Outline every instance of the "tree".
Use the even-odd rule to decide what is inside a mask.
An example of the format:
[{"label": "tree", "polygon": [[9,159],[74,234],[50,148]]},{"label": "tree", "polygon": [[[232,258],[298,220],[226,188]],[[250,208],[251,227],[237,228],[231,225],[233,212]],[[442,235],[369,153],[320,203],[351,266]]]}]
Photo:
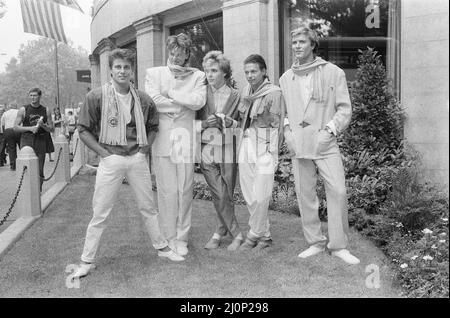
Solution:
[{"label": "tree", "polygon": [[[53,40],[44,38],[30,42],[26,45],[22,45],[19,51],[18,59],[12,58],[6,67],[4,74],[0,74],[0,103],[8,103],[15,101],[20,104],[28,103],[27,92],[34,87],[39,87],[43,90],[42,104],[51,108],[55,107],[56,88],[54,70],[55,66],[54,59],[54,44]],[[58,49],[58,56],[59,78],[60,102],[60,107],[73,107],[83,100],[89,86],[87,83],[80,83],[76,81],[76,70],[83,69],[89,69],[88,53],[81,47],[75,49],[70,45],[59,44]]]}]

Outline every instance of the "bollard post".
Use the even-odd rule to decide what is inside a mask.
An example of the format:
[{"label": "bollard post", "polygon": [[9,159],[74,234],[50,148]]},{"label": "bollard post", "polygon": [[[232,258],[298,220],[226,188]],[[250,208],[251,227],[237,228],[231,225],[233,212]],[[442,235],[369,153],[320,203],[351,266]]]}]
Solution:
[{"label": "bollard post", "polygon": [[67,140],[65,136],[60,134],[55,139],[55,154],[57,160],[59,153],[60,149],[62,149],[62,154],[61,152],[60,160],[56,169],[55,176],[55,182],[60,182],[69,183],[71,178],[70,168],[69,145]]},{"label": "bollard post", "polygon": [[41,200],[40,185],[39,166],[38,159],[34,151],[31,147],[25,146],[19,152],[16,163],[18,182],[22,175],[24,166],[27,167],[22,184],[22,188],[20,194],[20,198],[17,202],[19,212],[20,210],[23,218],[32,218],[41,215]]}]

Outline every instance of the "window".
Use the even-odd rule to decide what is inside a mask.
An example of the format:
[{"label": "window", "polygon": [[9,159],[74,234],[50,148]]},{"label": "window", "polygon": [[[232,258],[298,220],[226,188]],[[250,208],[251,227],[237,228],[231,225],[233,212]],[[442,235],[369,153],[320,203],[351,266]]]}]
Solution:
[{"label": "window", "polygon": [[363,50],[369,46],[375,48],[383,58],[390,78],[395,82],[398,77],[399,67],[398,59],[399,53],[399,1],[393,0],[279,0],[281,23],[280,27],[281,53],[281,72],[287,70],[292,63],[292,53],[290,45],[290,31],[304,25],[316,30],[320,37],[319,56],[335,64],[344,69],[348,80],[354,80],[357,66],[359,48]]},{"label": "window", "polygon": [[222,13],[215,15],[170,28],[170,35],[175,35],[181,33],[189,34],[193,42],[193,49],[191,50],[190,65],[202,70],[202,60],[206,53],[212,50],[218,50],[223,51],[223,22]]}]

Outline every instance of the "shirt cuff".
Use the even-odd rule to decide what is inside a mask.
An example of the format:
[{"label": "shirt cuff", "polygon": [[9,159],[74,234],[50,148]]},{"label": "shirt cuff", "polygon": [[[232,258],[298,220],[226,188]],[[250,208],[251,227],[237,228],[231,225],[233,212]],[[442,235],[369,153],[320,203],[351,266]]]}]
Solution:
[{"label": "shirt cuff", "polygon": [[335,124],[332,120],[325,126],[329,127],[334,135],[337,136],[337,132]]}]

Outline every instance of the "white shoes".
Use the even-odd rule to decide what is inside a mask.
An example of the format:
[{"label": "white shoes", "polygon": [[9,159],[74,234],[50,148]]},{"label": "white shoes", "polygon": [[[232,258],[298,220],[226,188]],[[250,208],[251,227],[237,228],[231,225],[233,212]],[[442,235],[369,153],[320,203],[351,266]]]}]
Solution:
[{"label": "white shoes", "polygon": [[176,253],[171,249],[170,250],[166,252],[162,251],[158,251],[158,256],[160,257],[164,257],[176,262],[180,261],[184,261],[185,259],[185,258]]},{"label": "white shoes", "polygon": [[347,249],[342,249],[340,250],[339,250],[331,252],[332,255],[338,257],[348,264],[353,265],[359,264],[360,262],[360,260],[356,257],[351,254]]},{"label": "white shoes", "polygon": [[188,254],[188,250],[187,245],[185,242],[182,242],[177,240],[175,243],[176,248],[176,252],[178,255],[185,256]]},{"label": "white shoes", "polygon": [[91,270],[95,268],[95,265],[91,263],[81,263],[76,271],[73,276],[73,278],[80,278],[86,276]]},{"label": "white shoes", "polygon": [[315,255],[324,251],[325,251],[325,247],[321,246],[312,245],[307,249],[299,254],[298,257],[303,258],[307,258],[311,256]]}]

